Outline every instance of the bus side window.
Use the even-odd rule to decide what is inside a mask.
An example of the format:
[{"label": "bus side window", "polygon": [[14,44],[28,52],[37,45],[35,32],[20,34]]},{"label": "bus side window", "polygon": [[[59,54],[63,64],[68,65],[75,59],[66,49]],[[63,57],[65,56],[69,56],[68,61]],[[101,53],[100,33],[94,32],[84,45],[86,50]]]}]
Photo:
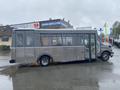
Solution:
[{"label": "bus side window", "polygon": [[77,33],[74,37],[73,35],[73,45],[75,46],[79,46],[84,45],[84,40],[83,35],[78,35]]},{"label": "bus side window", "polygon": [[40,38],[42,46],[62,46],[62,38],[60,34],[56,35],[57,34],[48,34],[50,35],[46,34],[41,34],[41,37]]},{"label": "bus side window", "polygon": [[26,43],[25,41],[26,45],[24,46],[29,47],[33,47],[34,45],[34,43],[33,36],[34,38],[33,33],[32,31],[26,31],[26,36],[25,34],[26,38]]},{"label": "bus side window", "polygon": [[52,43],[51,42],[52,46],[61,46],[62,44],[62,37],[61,36],[57,36],[55,37],[51,37],[52,39],[51,41]]},{"label": "bus side window", "polygon": [[24,46],[24,42],[23,33],[17,33],[16,36],[16,46],[19,47],[23,47]]},{"label": "bus side window", "polygon": [[50,44],[49,45],[49,40],[50,38],[45,36],[41,36],[41,40],[42,46],[49,46]]},{"label": "bus side window", "polygon": [[31,36],[27,35],[26,38],[26,46],[33,46],[33,42],[34,44],[33,39]]},{"label": "bus side window", "polygon": [[87,49],[89,46],[89,35],[87,34],[85,34],[84,44]]},{"label": "bus side window", "polygon": [[63,37],[63,45],[68,46],[72,46],[73,45],[72,42],[72,37]]},{"label": "bus side window", "polygon": [[79,36],[80,40],[79,43],[80,41],[80,45],[84,45],[84,37],[85,36],[81,35]]}]

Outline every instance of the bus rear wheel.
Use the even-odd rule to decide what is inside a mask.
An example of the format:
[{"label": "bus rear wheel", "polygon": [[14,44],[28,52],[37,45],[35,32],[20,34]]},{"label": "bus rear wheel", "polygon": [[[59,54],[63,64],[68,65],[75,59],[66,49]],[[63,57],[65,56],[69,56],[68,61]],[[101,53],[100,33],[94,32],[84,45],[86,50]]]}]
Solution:
[{"label": "bus rear wheel", "polygon": [[50,63],[50,57],[46,56],[42,56],[38,61],[38,64],[44,67],[49,65]]},{"label": "bus rear wheel", "polygon": [[110,57],[109,52],[103,52],[102,56],[100,57],[102,57],[102,61],[108,61]]}]

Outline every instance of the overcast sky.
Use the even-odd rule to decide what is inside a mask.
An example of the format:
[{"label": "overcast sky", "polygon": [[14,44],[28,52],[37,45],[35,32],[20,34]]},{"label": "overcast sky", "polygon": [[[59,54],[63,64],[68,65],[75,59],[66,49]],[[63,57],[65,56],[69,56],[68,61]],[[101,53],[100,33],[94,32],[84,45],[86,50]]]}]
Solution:
[{"label": "overcast sky", "polygon": [[29,22],[41,20],[46,20],[50,18],[54,18],[52,19],[59,18],[65,18],[65,20],[70,20],[70,23],[75,26],[87,26],[102,27],[106,21],[109,25],[112,25],[117,19],[119,22],[120,18],[120,0],[0,0],[0,24],[5,24],[3,25],[9,24],[13,24]]}]

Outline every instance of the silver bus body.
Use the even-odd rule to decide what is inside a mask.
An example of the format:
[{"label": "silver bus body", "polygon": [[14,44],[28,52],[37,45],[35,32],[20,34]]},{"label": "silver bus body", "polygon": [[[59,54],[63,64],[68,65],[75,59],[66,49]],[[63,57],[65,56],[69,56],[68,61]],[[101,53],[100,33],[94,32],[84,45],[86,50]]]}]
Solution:
[{"label": "silver bus body", "polygon": [[71,30],[73,29],[66,30],[62,29],[58,30],[53,30],[35,29],[19,29],[13,31],[12,40],[11,55],[12,60],[16,60],[16,63],[36,63],[42,56],[46,56],[50,57],[50,61],[53,62],[62,62],[75,61],[86,60],[86,59],[90,61],[98,58],[97,56],[100,52],[101,50],[100,45],[98,39],[97,31],[95,30]]}]

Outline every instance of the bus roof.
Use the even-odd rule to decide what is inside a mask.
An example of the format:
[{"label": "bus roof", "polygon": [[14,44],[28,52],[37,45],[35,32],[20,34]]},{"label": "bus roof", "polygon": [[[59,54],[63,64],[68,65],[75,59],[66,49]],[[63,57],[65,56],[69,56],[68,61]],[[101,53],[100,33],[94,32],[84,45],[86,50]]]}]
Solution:
[{"label": "bus roof", "polygon": [[74,29],[69,28],[71,29],[31,29],[25,28],[27,29],[16,29],[13,31],[34,31],[42,33],[97,33],[97,30],[91,30],[93,29],[89,30],[82,30],[76,29],[78,30]]}]

